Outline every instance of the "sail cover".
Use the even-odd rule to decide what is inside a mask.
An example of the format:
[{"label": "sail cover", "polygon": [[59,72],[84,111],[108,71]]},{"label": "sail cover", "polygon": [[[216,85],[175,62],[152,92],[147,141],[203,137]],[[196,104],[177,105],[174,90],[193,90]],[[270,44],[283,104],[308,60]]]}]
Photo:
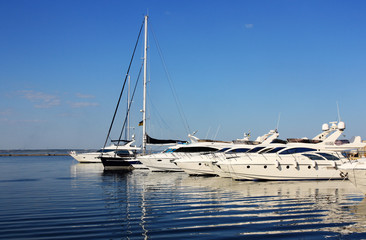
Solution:
[{"label": "sail cover", "polygon": [[177,140],[169,140],[157,139],[153,138],[148,135],[146,135],[146,143],[149,144],[168,144],[183,143],[187,143],[187,141]]}]

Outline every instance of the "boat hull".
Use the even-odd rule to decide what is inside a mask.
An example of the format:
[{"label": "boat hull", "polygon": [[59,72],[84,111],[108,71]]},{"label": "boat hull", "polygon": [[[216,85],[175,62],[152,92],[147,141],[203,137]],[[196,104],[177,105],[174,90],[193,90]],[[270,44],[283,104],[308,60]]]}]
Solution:
[{"label": "boat hull", "polygon": [[129,160],[128,162],[129,158],[113,157],[112,157],[100,157],[104,167],[104,170],[125,170],[130,171],[134,169],[130,161]]},{"label": "boat hull", "polygon": [[231,166],[232,171],[230,173],[231,177],[236,180],[338,180],[342,179],[341,175],[339,170],[333,166],[329,165],[317,165],[313,166],[309,164],[282,164],[278,165],[274,164],[247,164],[241,165],[237,164]]},{"label": "boat hull", "polygon": [[70,155],[72,157],[76,160],[81,163],[101,163],[100,154],[101,153],[79,153],[71,152]]},{"label": "boat hull", "polygon": [[176,160],[175,162],[177,165],[179,167],[185,172],[190,175],[199,176],[216,176],[216,174],[213,170],[211,166],[211,161],[194,161],[190,160],[180,159],[181,160]]},{"label": "boat hull", "polygon": [[351,171],[348,171],[348,179],[354,184],[356,188],[363,192],[365,195],[366,193],[366,170],[362,169],[355,169]]},{"label": "boat hull", "polygon": [[366,159],[362,158],[352,162],[349,162],[341,166],[340,167],[343,176],[348,178],[348,180],[352,182],[356,188],[363,192],[365,195],[366,193]]},{"label": "boat hull", "polygon": [[157,154],[147,155],[139,157],[137,157],[137,160],[141,162],[141,163],[152,171],[159,172],[182,172],[184,171],[173,162],[178,158],[172,154],[168,153],[169,154]]}]

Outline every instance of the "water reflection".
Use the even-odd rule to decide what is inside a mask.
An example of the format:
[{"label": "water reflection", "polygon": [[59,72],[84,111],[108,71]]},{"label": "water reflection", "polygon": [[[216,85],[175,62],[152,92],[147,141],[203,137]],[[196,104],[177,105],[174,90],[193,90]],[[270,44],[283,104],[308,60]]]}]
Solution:
[{"label": "water reflection", "polygon": [[91,176],[93,177],[103,171],[103,165],[100,163],[75,163],[70,166],[70,169],[71,177],[84,177]]},{"label": "water reflection", "polygon": [[204,239],[224,239],[244,236],[248,239],[254,238],[267,239],[278,237],[282,239],[291,239],[296,238],[301,234],[302,239],[313,238],[342,238],[359,239],[366,238],[366,200],[362,200],[362,195],[349,181],[326,181],[240,182],[222,178],[191,177],[183,173],[174,173],[152,172],[141,170],[126,173],[116,172],[105,172],[97,166],[80,166],[76,165],[73,173],[80,178],[90,176],[89,167],[92,174],[99,174],[105,207],[109,218],[107,222],[114,223],[111,229],[116,236],[123,238],[151,239],[170,238],[184,238],[189,237]]}]

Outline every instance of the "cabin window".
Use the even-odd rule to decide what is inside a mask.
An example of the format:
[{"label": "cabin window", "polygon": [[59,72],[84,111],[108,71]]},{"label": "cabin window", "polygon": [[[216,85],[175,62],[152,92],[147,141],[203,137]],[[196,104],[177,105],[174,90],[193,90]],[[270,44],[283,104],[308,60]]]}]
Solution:
[{"label": "cabin window", "polygon": [[169,148],[164,151],[162,152],[165,153],[171,153],[175,151],[177,149],[173,149]]},{"label": "cabin window", "polygon": [[314,154],[302,154],[302,155],[307,157],[312,160],[324,160],[322,157]]},{"label": "cabin window", "polygon": [[261,154],[262,154],[267,152],[273,149],[274,148],[266,148],[262,150],[258,153]]},{"label": "cabin window", "polygon": [[174,151],[177,152],[210,152],[217,151],[217,148],[207,147],[182,147]]},{"label": "cabin window", "polygon": [[308,148],[290,148],[292,149],[287,149],[279,153],[280,154],[292,154],[305,152],[316,151],[316,149]]},{"label": "cabin window", "polygon": [[273,149],[265,153],[276,153],[281,150],[285,148],[286,147],[277,147]]},{"label": "cabin window", "polygon": [[224,148],[217,151],[218,152],[224,152],[228,150],[229,149],[231,148]]},{"label": "cabin window", "polygon": [[250,149],[248,148],[236,148],[238,149],[233,149],[227,152],[228,153],[241,153],[246,152]]},{"label": "cabin window", "polygon": [[112,152],[115,150],[111,149],[103,149],[105,150],[101,149],[96,152],[104,152],[102,153]]},{"label": "cabin window", "polygon": [[341,160],[339,158],[333,155],[326,153],[321,153],[319,152],[318,154],[324,157],[328,160]]},{"label": "cabin window", "polygon": [[131,155],[129,151],[125,150],[118,150],[120,151],[116,151],[116,154],[119,156],[130,156]]},{"label": "cabin window", "polygon": [[256,147],[248,151],[248,153],[254,153],[259,151],[265,148],[266,147]]}]

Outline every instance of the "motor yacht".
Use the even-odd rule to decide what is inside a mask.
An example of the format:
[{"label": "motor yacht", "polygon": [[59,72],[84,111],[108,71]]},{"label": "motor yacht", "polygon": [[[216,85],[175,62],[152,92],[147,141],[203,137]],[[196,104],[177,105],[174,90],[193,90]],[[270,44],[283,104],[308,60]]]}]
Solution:
[{"label": "motor yacht", "polygon": [[101,163],[101,159],[100,158],[103,152],[104,157],[105,156],[109,156],[111,157],[115,155],[115,151],[122,150],[124,146],[116,146],[115,144],[111,144],[111,145],[97,151],[89,152],[85,152],[79,153],[75,151],[72,151],[68,154],[76,160],[81,163]]},{"label": "motor yacht", "polygon": [[342,121],[337,124],[333,123],[330,129],[324,129],[326,133],[323,140],[319,139],[288,139],[286,144],[281,146],[268,144],[268,146],[257,150],[256,152],[252,151],[230,159],[217,160],[216,167],[224,171],[234,179],[239,180],[307,180],[342,179],[338,167],[349,160],[340,152],[347,150],[364,147],[366,143],[362,143],[360,137],[356,137],[354,141],[349,143],[341,141],[336,144],[337,140],[342,134],[345,129],[345,125]]},{"label": "motor yacht", "polygon": [[191,140],[191,143],[187,144],[178,144],[174,145],[159,153],[152,154],[140,156],[137,157],[137,160],[147,167],[152,171],[169,171],[182,172],[183,170],[173,162],[176,160],[186,157],[190,157],[202,154],[206,154],[230,147],[233,143],[229,141],[219,141],[215,140],[199,139],[194,136],[190,135],[188,136]]},{"label": "motor yacht", "polygon": [[250,141],[248,135],[245,136],[244,139],[239,139],[233,142],[231,145],[214,152],[199,154],[193,154],[195,155],[188,154],[174,161],[175,164],[189,175],[219,175],[213,170],[212,163],[219,159],[228,158],[242,154],[256,148],[260,146],[265,146],[270,143],[279,136],[278,132],[275,130],[271,130],[266,134],[262,136],[257,137],[256,141]]}]

